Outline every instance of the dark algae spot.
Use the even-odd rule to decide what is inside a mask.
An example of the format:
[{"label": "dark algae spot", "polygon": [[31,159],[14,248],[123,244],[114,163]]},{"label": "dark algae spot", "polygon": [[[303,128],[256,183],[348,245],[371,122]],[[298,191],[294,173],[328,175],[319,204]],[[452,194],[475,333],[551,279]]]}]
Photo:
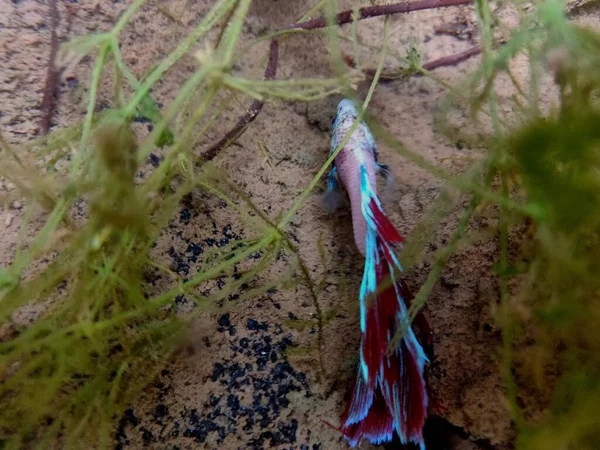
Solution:
[{"label": "dark algae spot", "polygon": [[219,319],[218,323],[219,323],[220,326],[225,327],[229,327],[230,325],[229,314],[223,314]]},{"label": "dark algae spot", "polygon": [[258,330],[267,331],[268,329],[268,324],[265,322],[260,322],[260,323],[256,320],[251,318],[247,320],[246,327],[248,330],[255,331],[260,331]]},{"label": "dark algae spot", "polygon": [[168,409],[164,404],[160,404],[156,406],[153,416],[154,415],[155,420],[159,421],[164,418],[168,415]]},{"label": "dark algae spot", "polygon": [[142,438],[144,445],[144,446],[148,446],[153,442],[154,438],[153,433],[148,430],[144,428],[142,428]]},{"label": "dark algae spot", "polygon": [[129,408],[131,409],[126,409],[122,417],[119,421],[117,428],[115,439],[116,443],[115,448],[117,450],[123,449],[130,442],[127,434],[127,428],[131,427],[133,428],[137,427],[140,423],[140,419],[135,416],[133,409]]},{"label": "dark algae spot", "polygon": [[151,153],[148,159],[151,165],[156,168],[157,167],[160,165],[161,159],[153,153]]},{"label": "dark algae spot", "polygon": [[192,216],[191,212],[186,208],[185,207],[181,209],[180,214],[180,221],[184,223],[188,223],[191,220]]},{"label": "dark algae spot", "polygon": [[213,366],[213,372],[211,378],[212,381],[217,381],[225,371],[223,364],[219,363],[215,363]]}]

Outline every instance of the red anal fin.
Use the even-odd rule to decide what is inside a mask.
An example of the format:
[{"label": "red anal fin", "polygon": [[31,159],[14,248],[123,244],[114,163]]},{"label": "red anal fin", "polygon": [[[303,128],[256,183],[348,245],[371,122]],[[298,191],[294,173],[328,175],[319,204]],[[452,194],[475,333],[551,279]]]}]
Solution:
[{"label": "red anal fin", "polygon": [[[365,363],[368,369],[369,379],[371,384],[373,383],[387,352],[390,336],[393,336],[397,326],[397,315],[399,308],[398,300],[394,286],[390,284],[387,288],[380,290],[376,298],[368,308],[367,313],[366,331],[361,342],[364,363]],[[384,281],[390,277],[390,271],[387,262],[381,257],[379,262],[376,266],[376,274],[377,286],[383,286]]]},{"label": "red anal fin", "polygon": [[406,428],[406,435],[411,441],[422,440],[422,431],[425,421],[427,413],[426,406],[427,402],[426,397],[427,396],[425,383],[422,377],[416,360],[413,354],[409,352],[403,341],[403,350],[405,373],[405,377],[404,381],[408,389],[405,389],[405,397],[407,413]]},{"label": "red anal fin", "polygon": [[398,244],[404,241],[403,237],[399,233],[396,228],[380,208],[374,198],[371,198],[369,206],[373,215],[378,234],[387,244]]}]

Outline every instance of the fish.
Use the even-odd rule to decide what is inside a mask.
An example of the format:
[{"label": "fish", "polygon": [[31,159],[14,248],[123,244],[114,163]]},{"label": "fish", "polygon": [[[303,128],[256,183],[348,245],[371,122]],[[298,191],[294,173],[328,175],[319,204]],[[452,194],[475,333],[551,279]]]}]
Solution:
[{"label": "fish", "polygon": [[[353,448],[364,438],[374,444],[390,443],[395,432],[403,444],[412,443],[425,450],[423,430],[428,411],[428,395],[425,376],[425,367],[429,360],[409,323],[408,307],[412,296],[408,287],[398,276],[403,270],[394,250],[402,247],[404,239],[385,213],[377,193],[377,174],[387,179],[391,177],[389,167],[379,162],[375,139],[366,123],[361,121],[333,161],[332,168],[326,177],[327,187],[323,202],[330,213],[337,208],[345,190],[350,203],[354,238],[357,249],[365,259],[363,275],[359,294],[361,335],[357,373],[352,394],[342,415],[339,430]],[[344,99],[339,102],[332,126],[330,157],[346,137],[358,115],[358,110],[352,99]],[[387,351],[391,341],[400,327],[404,327],[403,339],[393,351]]]}]

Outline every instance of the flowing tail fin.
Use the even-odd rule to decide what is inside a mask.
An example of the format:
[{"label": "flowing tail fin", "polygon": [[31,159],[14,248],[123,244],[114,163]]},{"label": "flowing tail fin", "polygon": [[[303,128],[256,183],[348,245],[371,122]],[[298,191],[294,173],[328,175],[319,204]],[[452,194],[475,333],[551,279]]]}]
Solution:
[{"label": "flowing tail fin", "polygon": [[[366,241],[366,258],[363,279],[360,292],[361,320],[361,330],[360,363],[352,397],[343,416],[341,430],[353,447],[363,437],[376,444],[390,441],[395,430],[402,443],[412,442],[425,449],[422,431],[427,413],[428,399],[424,377],[424,369],[427,358],[412,329],[408,325],[408,313],[405,301],[408,292],[405,284],[394,280],[395,273],[403,270],[393,251],[393,246],[401,243],[403,239],[383,211],[381,205],[368,180],[366,169],[361,167],[361,194],[362,212],[367,224]],[[389,342],[401,326],[407,327],[402,342],[392,353],[388,352]]]}]

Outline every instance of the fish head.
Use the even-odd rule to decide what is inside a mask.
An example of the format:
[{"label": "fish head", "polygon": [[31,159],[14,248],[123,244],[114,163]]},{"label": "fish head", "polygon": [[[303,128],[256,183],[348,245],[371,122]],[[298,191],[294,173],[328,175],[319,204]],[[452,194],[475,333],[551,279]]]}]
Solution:
[{"label": "fish head", "polygon": [[338,105],[337,111],[337,115],[351,115],[356,116],[358,115],[358,111],[354,103],[351,99],[342,99]]},{"label": "fish head", "polygon": [[332,128],[334,133],[340,124],[344,123],[349,118],[356,118],[358,115],[358,111],[353,101],[347,98],[340,101],[338,105],[336,114],[332,120]]}]

